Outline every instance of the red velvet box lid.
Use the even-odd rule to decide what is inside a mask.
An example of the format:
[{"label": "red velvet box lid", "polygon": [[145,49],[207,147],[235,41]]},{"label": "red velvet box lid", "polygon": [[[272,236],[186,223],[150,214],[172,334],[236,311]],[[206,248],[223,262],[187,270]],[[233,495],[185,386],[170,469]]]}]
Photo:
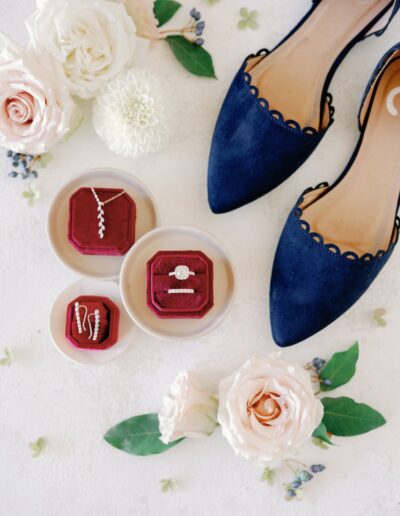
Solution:
[{"label": "red velvet box lid", "polygon": [[[213,306],[213,263],[202,251],[158,251],[147,263],[147,306],[160,318],[202,318]],[[190,275],[187,279],[181,280],[168,274],[174,272],[176,267],[181,265],[187,266],[194,275]],[[189,294],[174,294],[168,293],[168,289],[192,289],[196,292]]]},{"label": "red velvet box lid", "polygon": [[[76,347],[81,349],[104,350],[109,348],[118,342],[119,309],[109,298],[100,296],[80,296],[68,304],[66,323],[66,338]],[[90,333],[89,324],[85,316],[86,312],[85,307],[87,308],[87,315],[91,315],[90,320],[92,332],[94,325],[94,317],[90,314],[93,314],[95,309],[98,309],[100,314],[100,322],[98,336],[97,340],[90,339]],[[77,301],[80,306],[80,320],[82,328],[82,334],[79,333],[75,310],[75,304]]]},{"label": "red velvet box lid", "polygon": [[[103,206],[105,223],[104,239],[101,239],[98,233],[99,228],[98,207],[96,200],[90,188],[83,187],[73,193],[69,201],[68,241],[82,254],[95,255],[124,255],[135,242],[136,207],[132,198],[126,193]],[[95,188],[95,191],[102,203],[123,191],[122,189],[108,188]]]}]

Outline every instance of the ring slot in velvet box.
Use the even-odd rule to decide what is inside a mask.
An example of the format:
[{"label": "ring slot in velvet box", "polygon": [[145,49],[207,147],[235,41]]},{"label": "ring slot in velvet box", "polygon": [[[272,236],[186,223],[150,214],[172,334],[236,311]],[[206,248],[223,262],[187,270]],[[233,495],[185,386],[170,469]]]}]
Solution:
[{"label": "ring slot in velvet box", "polygon": [[69,204],[68,235],[68,240],[81,254],[94,255],[123,255],[131,248],[135,241],[136,205],[132,198],[122,189],[108,188],[91,188],[83,187],[78,190],[70,197]]},{"label": "ring slot in velvet box", "polygon": [[214,299],[213,288],[213,263],[202,251],[158,251],[147,263],[147,305],[158,317],[167,319],[176,318],[202,318],[213,306]]},{"label": "ring slot in velvet box", "polygon": [[66,331],[66,338],[76,347],[81,349],[102,350],[108,349],[118,342],[119,309],[109,298],[100,296],[80,296],[69,303],[67,308]]}]

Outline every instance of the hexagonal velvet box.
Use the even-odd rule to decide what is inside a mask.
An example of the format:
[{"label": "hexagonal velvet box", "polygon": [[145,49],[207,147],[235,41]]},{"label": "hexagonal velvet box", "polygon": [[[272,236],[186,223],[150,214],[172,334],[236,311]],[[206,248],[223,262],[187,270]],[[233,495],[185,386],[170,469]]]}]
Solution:
[{"label": "hexagonal velvet box", "polygon": [[147,305],[158,317],[167,319],[176,318],[202,318],[213,306],[214,299],[213,286],[213,263],[202,251],[158,251],[147,263]]},{"label": "hexagonal velvet box", "polygon": [[128,251],[135,241],[136,206],[132,198],[122,189],[108,188],[91,188],[83,187],[78,190],[70,197],[69,204],[68,235],[68,240],[80,253],[90,255],[123,255]]},{"label": "hexagonal velvet box", "polygon": [[104,350],[109,348],[118,342],[119,309],[109,298],[100,296],[80,296],[68,304],[66,324],[66,338],[76,347],[81,349]]}]

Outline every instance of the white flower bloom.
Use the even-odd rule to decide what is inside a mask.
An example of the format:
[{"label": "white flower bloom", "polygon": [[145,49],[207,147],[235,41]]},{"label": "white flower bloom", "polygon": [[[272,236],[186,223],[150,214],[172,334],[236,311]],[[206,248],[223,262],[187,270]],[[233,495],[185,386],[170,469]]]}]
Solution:
[{"label": "white flower bloom", "polygon": [[197,374],[193,372],[184,372],[179,374],[171,386],[168,395],[164,397],[164,401],[162,409],[159,414],[160,431],[161,435],[160,439],[166,444],[184,437],[202,437],[210,435],[216,428],[218,424],[216,419],[218,406],[217,400],[210,389],[204,385]]},{"label": "white flower bloom", "polygon": [[20,47],[4,36],[0,34],[0,145],[17,152],[28,154],[42,154],[64,137],[72,127],[76,111],[76,107],[68,91],[63,84],[56,80],[48,70],[38,62],[35,56]]},{"label": "white flower bloom", "polygon": [[26,22],[33,48],[41,58],[47,60],[57,75],[65,81],[71,93],[83,98],[92,98],[100,87],[119,73],[126,67],[131,65],[135,48],[135,26],[133,20],[127,13],[123,4],[105,0],[38,0],[38,9]]},{"label": "white flower bloom", "polygon": [[292,453],[296,453],[311,436],[313,431],[319,426],[323,416],[323,405],[315,396],[309,373],[303,368],[280,359],[276,353],[265,357],[256,357],[249,360],[238,370],[230,376],[221,381],[219,391],[219,407],[218,418],[223,434],[237,454],[259,465],[264,466],[284,460]]},{"label": "white flower bloom", "polygon": [[122,155],[136,157],[158,151],[165,147],[170,137],[172,122],[172,118],[169,113],[171,97],[168,98],[168,106],[165,101],[167,97],[165,90],[166,85],[162,83],[156,74],[148,70],[132,70],[121,74],[102,89],[96,97],[93,108],[93,124],[97,133],[106,143],[110,150]]}]

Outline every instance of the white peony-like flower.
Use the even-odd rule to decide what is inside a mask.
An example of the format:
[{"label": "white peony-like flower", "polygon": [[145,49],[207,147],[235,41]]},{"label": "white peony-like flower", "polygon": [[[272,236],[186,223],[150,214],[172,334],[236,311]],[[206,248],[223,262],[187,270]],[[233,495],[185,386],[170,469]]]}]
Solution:
[{"label": "white peony-like flower", "polygon": [[313,432],[319,425],[323,416],[323,405],[315,396],[309,373],[302,367],[286,362],[276,353],[268,356],[252,358],[233,374],[221,381],[219,389],[219,405],[218,418],[223,434],[237,454],[261,466],[279,462],[300,450],[301,446],[310,438]]},{"label": "white peony-like flower", "polygon": [[[170,107],[171,98],[166,94],[165,85],[155,73],[145,69],[139,70],[133,69],[121,74],[102,89],[96,97],[93,107],[93,124],[97,133],[106,143],[110,150],[125,156],[136,157],[158,151],[165,147],[171,135],[172,119],[170,115]],[[169,105],[166,103],[167,96]]]},{"label": "white peony-like flower", "polygon": [[105,0],[37,0],[37,10],[26,22],[33,48],[42,59],[48,60],[56,74],[65,81],[71,93],[83,98],[92,98],[101,86],[132,64],[136,38],[134,21],[127,13],[123,4]]},{"label": "white peony-like flower", "polygon": [[38,61],[34,55],[20,47],[4,36],[0,34],[0,145],[16,152],[28,154],[42,154],[59,141],[69,132],[73,125],[76,112],[74,103],[67,89],[44,67]]},{"label": "white peony-like flower", "polygon": [[210,435],[218,425],[216,417],[218,408],[218,402],[212,391],[204,385],[197,373],[193,372],[184,372],[179,374],[171,386],[168,394],[164,398],[163,406],[159,414],[159,426],[161,435],[160,440],[166,444],[184,437],[202,437]]}]

